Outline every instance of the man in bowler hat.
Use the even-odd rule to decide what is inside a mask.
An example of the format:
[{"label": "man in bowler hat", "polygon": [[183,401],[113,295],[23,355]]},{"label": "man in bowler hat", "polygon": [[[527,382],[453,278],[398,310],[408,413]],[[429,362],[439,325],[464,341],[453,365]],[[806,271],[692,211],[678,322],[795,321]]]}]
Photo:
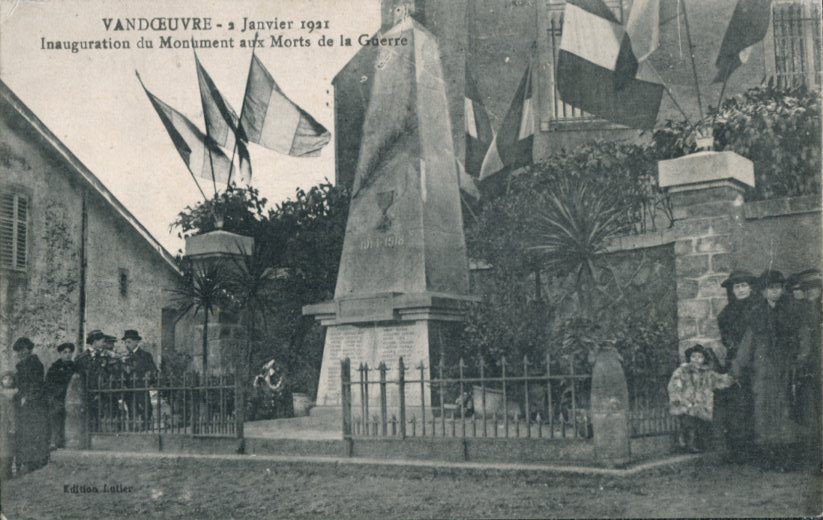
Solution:
[{"label": "man in bowler hat", "polygon": [[[157,370],[152,354],[142,349],[139,343],[142,339],[137,330],[130,329],[125,331],[122,338],[127,350],[124,362],[124,371],[129,382],[134,384],[137,389],[154,384],[154,377]],[[139,419],[141,424],[149,424],[153,415],[148,391],[132,393],[133,403],[129,403]]]}]

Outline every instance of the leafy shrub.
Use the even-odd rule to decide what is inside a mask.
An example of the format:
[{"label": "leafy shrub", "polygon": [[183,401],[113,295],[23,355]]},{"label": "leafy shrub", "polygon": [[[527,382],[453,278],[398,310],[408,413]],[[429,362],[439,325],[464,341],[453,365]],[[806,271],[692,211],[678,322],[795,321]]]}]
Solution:
[{"label": "leafy shrub", "polygon": [[[697,127],[712,127],[714,134],[716,151],[731,150],[753,161],[755,172],[755,188],[746,194],[747,200],[756,200],[816,194],[820,194],[821,148],[821,128],[820,95],[803,87],[780,89],[771,81],[723,101],[719,110],[713,110],[703,119],[695,123]],[[694,134],[690,126],[684,121],[677,122],[667,121],[653,133],[652,156],[662,159],[678,157],[694,152],[696,148]]]}]

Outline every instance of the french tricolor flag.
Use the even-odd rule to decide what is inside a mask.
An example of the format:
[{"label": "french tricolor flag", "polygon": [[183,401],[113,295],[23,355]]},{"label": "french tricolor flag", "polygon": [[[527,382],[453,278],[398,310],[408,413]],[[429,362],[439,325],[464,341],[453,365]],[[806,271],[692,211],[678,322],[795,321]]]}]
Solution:
[{"label": "french tricolor flag", "polygon": [[[562,101],[591,114],[624,125],[637,128],[651,128],[655,124],[663,92],[663,84],[649,62],[639,62],[629,34],[602,0],[567,0],[565,8],[561,43],[557,59],[556,78],[558,91]],[[656,27],[647,27],[648,31],[658,31]],[[644,49],[642,57],[649,55]],[[658,7],[653,1],[650,7]]]},{"label": "french tricolor flag", "polygon": [[480,174],[480,181],[484,182],[492,176],[502,179],[501,172],[511,172],[527,165],[532,162],[532,157],[535,128],[535,117],[533,109],[532,83],[533,69],[533,64],[530,60],[509,108],[483,159]]}]

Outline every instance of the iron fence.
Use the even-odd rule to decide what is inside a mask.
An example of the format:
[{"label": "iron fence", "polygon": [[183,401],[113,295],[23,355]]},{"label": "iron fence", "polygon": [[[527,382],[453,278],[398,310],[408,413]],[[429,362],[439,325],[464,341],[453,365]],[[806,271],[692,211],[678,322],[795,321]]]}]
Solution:
[{"label": "iron fence", "polygon": [[629,375],[627,379],[630,407],[631,433],[633,437],[641,437],[670,435],[677,431],[677,420],[669,414],[669,402],[667,388],[670,374],[651,374]]},{"label": "iron fence", "polygon": [[527,438],[550,439],[591,437],[591,423],[588,406],[591,374],[577,373],[571,360],[562,367],[547,355],[536,372],[527,358],[515,366],[502,359],[492,368],[481,361],[469,367],[461,358],[456,366],[447,368],[442,360],[432,368],[421,363],[414,367],[406,367],[402,356],[394,369],[381,362],[376,369],[361,363],[356,369],[356,380],[352,379],[351,361],[347,358],[341,362],[341,392],[343,408],[343,437],[438,437]]},{"label": "iron fence", "polygon": [[[421,363],[414,367],[406,367],[401,357],[394,369],[381,362],[376,369],[363,362],[353,370],[349,358],[341,361],[341,388],[344,437],[518,438],[557,439],[588,439],[593,435],[590,411],[591,373],[581,373],[572,360],[558,365],[547,355],[537,369],[526,359],[515,367],[502,358],[493,373],[482,360],[470,368],[462,359],[449,371],[442,361],[431,368]],[[674,434],[678,423],[668,412],[667,374],[641,373],[628,377],[630,431],[633,437],[662,436]]]},{"label": "iron fence", "polygon": [[124,374],[99,376],[96,381],[86,381],[87,409],[89,413],[90,432],[100,434],[132,433],[201,435],[208,436],[234,436],[236,431],[235,404],[235,377],[229,374],[211,375],[204,377],[197,373],[188,373],[175,377],[157,371],[137,377],[134,373],[128,376]]}]

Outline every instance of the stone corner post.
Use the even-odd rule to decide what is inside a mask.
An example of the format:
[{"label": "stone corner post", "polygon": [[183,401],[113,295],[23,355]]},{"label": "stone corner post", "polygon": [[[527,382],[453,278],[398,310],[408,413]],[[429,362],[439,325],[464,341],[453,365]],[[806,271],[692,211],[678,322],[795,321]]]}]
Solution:
[{"label": "stone corner post", "polygon": [[697,343],[713,349],[721,361],[725,360],[725,350],[721,343],[716,317],[727,302],[725,290],[720,284],[734,267],[733,234],[741,229],[743,224],[743,194],[746,188],[754,186],[753,162],[731,151],[705,151],[674,159],[658,162],[660,188],[667,188],[671,199],[675,224],[670,231],[674,242],[679,353],[681,359],[686,348]]},{"label": "stone corner post", "polygon": [[82,450],[90,449],[91,445],[90,438],[88,408],[86,402],[87,397],[83,375],[76,373],[72,376],[67,390],[66,401],[65,444],[67,448]]},{"label": "stone corner post", "polygon": [[631,428],[628,389],[619,354],[614,347],[605,347],[597,353],[592,373],[591,388],[591,409],[595,460],[599,465],[615,467],[623,466],[631,462],[630,443],[630,432]]}]

